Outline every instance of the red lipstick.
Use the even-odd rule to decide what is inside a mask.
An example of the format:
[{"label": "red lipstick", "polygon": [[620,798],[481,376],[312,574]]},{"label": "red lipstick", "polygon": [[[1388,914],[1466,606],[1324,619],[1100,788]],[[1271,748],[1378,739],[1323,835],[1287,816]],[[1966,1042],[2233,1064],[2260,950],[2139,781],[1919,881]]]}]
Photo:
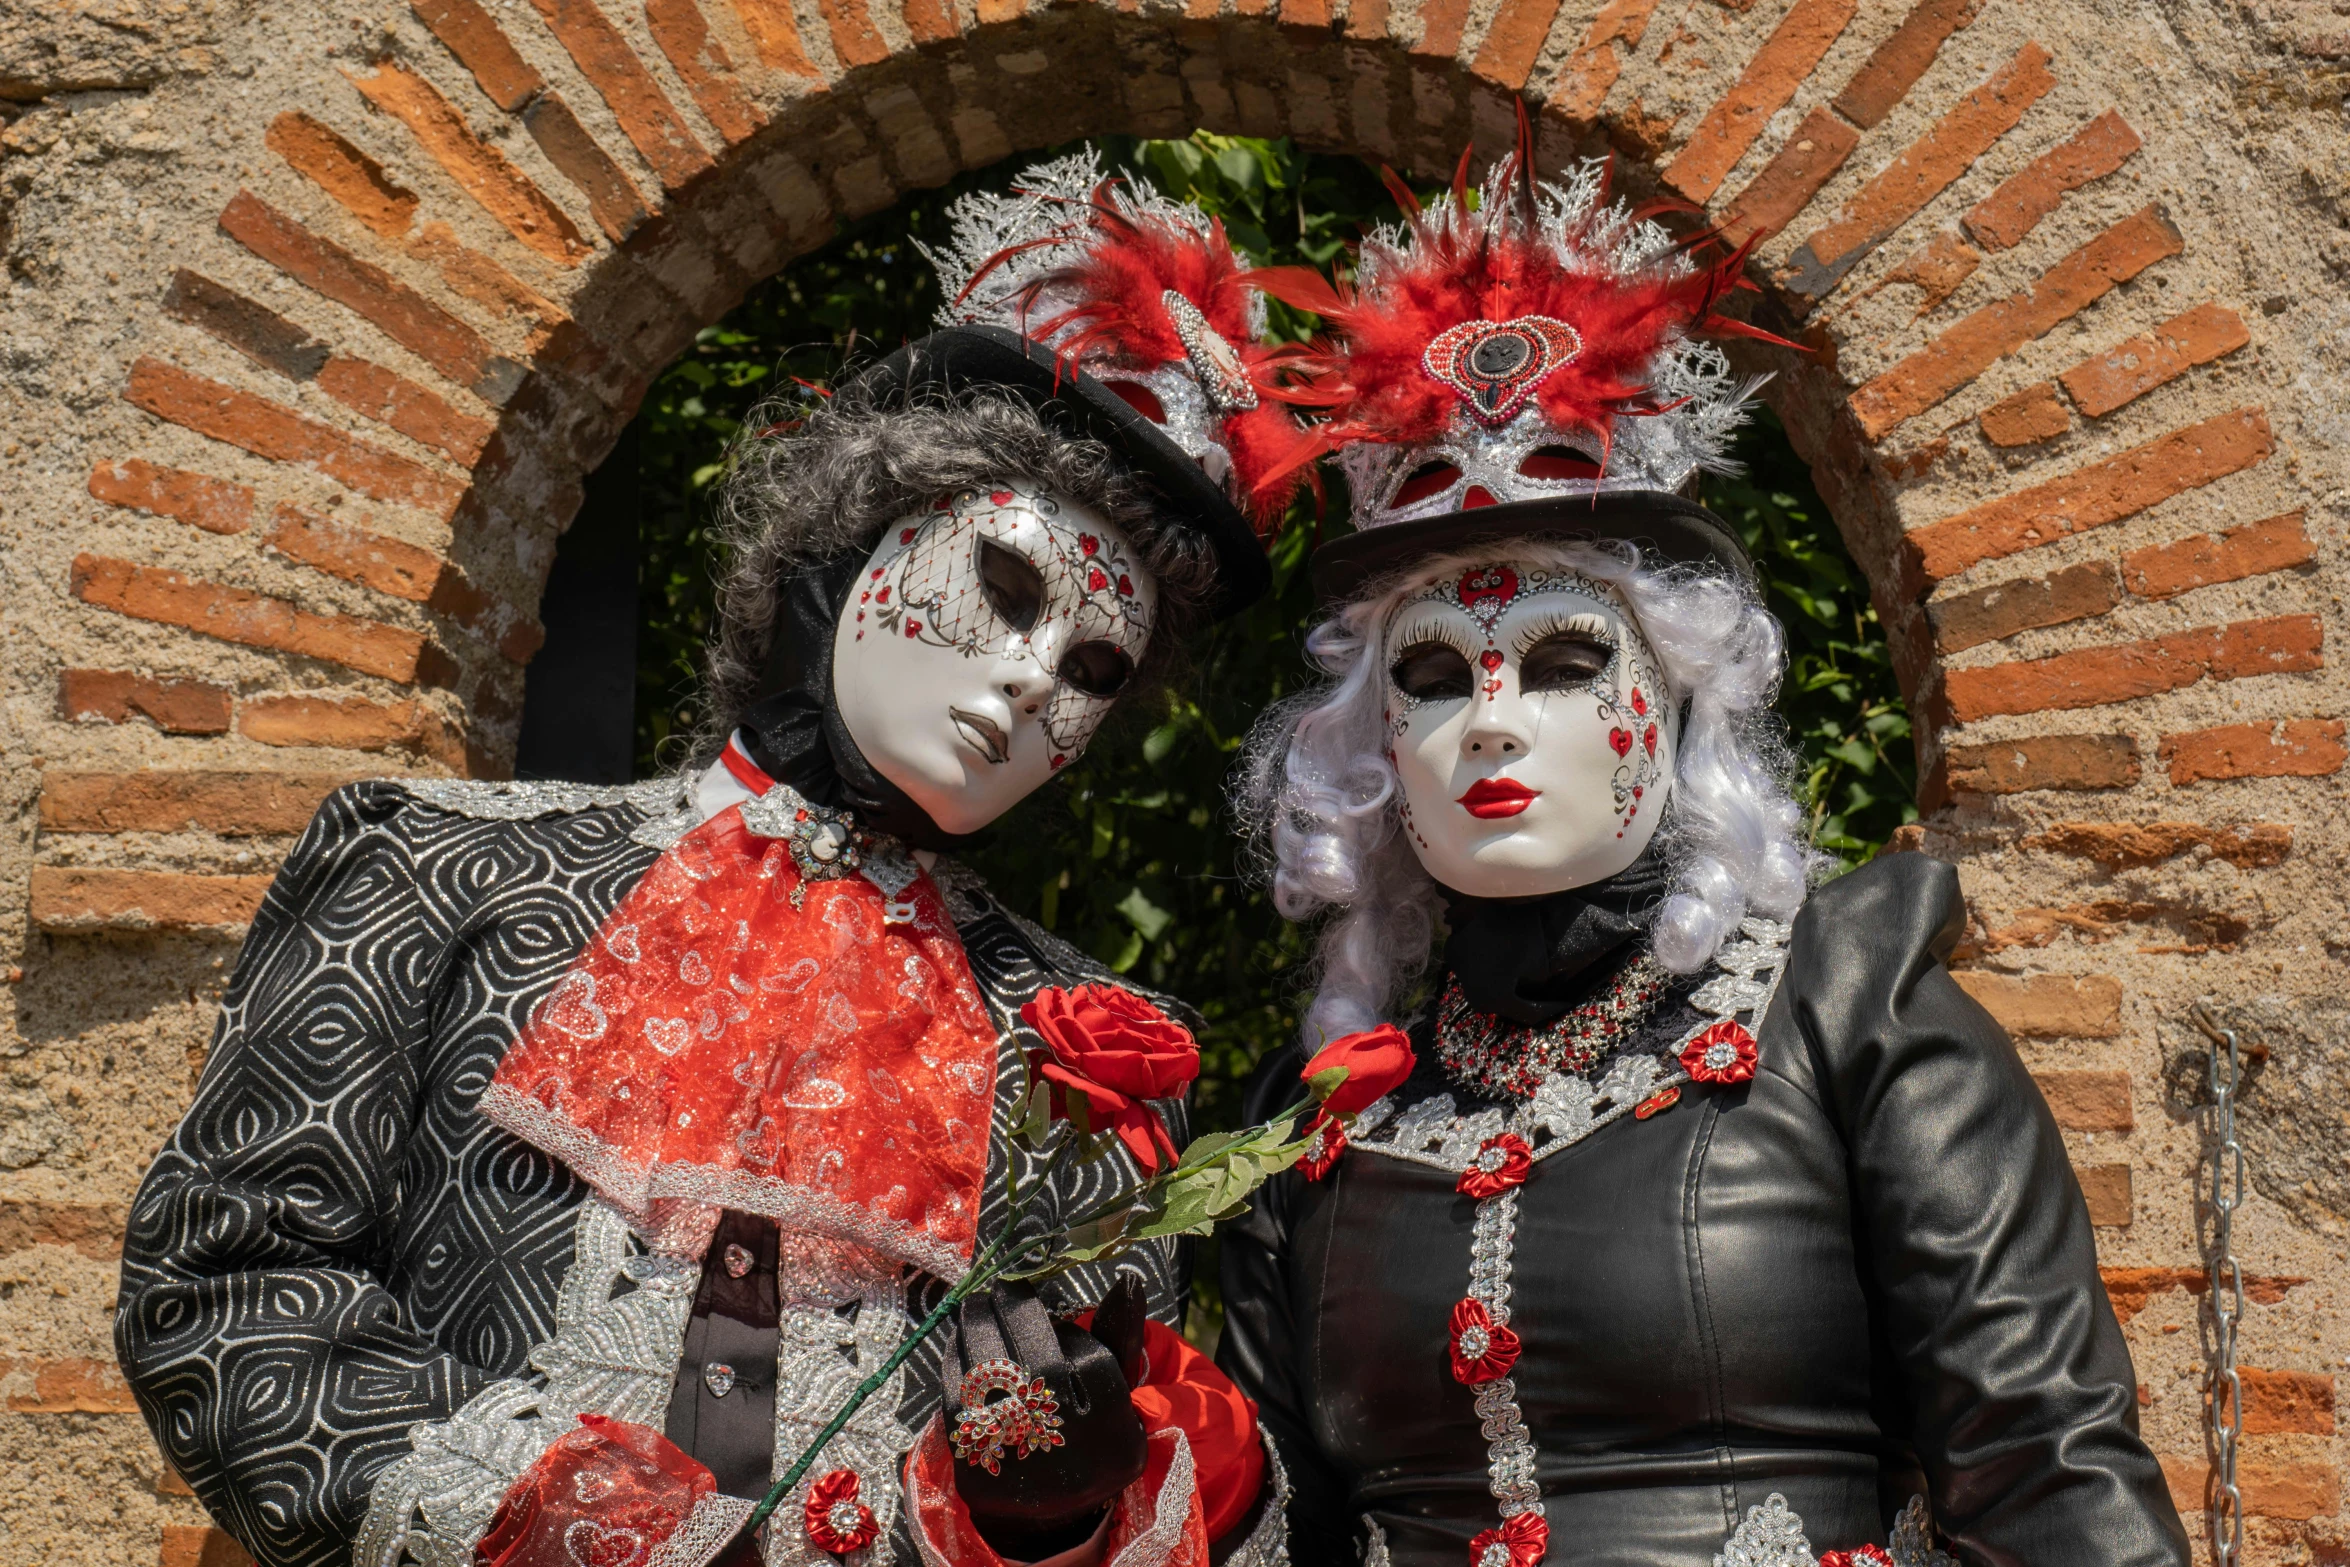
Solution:
[{"label": "red lipstick", "polygon": [[1478,819],[1497,819],[1511,817],[1523,812],[1540,793],[1513,780],[1501,778],[1486,778],[1473,783],[1456,802]]}]

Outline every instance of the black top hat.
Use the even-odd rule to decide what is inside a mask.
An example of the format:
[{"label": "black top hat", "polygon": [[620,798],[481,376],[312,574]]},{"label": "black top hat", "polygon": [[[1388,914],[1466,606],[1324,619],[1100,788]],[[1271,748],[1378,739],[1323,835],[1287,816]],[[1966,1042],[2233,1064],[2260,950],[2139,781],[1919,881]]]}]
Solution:
[{"label": "black top hat", "polygon": [[1160,500],[1171,523],[1194,530],[1208,540],[1217,561],[1217,584],[1207,608],[1219,620],[1247,608],[1270,590],[1272,575],[1264,547],[1220,484],[1131,404],[1093,377],[1062,364],[1051,350],[1006,328],[975,324],[943,328],[909,344],[863,371],[858,379],[883,407],[897,405],[929,392],[957,396],[991,389],[1019,398],[1055,427],[1071,435],[1100,441]]},{"label": "black top hat", "polygon": [[1318,597],[1327,606],[1351,601],[1376,581],[1430,557],[1503,540],[1534,539],[1563,542],[1628,542],[1640,547],[1644,555],[1676,563],[1709,566],[1759,587],[1757,572],[1741,540],[1730,526],[1699,503],[1661,491],[1623,490],[1537,499],[1472,509],[1356,531],[1322,546],[1312,557],[1311,572]]}]

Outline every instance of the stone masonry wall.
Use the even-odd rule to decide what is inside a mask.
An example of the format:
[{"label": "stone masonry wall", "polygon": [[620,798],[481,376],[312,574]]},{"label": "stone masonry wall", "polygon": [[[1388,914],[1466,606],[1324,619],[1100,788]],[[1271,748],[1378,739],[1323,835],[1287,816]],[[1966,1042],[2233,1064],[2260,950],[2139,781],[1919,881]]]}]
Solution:
[{"label": "stone masonry wall", "polygon": [[336,783],[386,771],[496,776],[511,757],[540,584],[581,487],[660,367],[761,277],[901,193],[1051,141],[1104,132],[1281,134],[1434,172],[1510,138],[1512,92],[1535,103],[1545,159],[1613,150],[1628,188],[1692,202],[1739,235],[1760,230],[1757,314],[1812,352],[1756,359],[1870,580],[1919,715],[1927,816],[1909,844],[1960,864],[1972,908],[1961,979],[2014,1032],[2067,1132],[2142,1380],[2143,1420],[2195,1530],[2205,1498],[2200,1386],[2209,1336],[2197,1233],[2201,1044],[2184,1011],[2210,997],[2259,1047],[2243,1112],[2257,1195],[2236,1228],[2251,1301],[2244,1334],[2250,1563],[2350,1562],[2334,1396],[2350,1342],[2345,758],[2343,675],[2350,238],[2349,21],[2322,0],[302,0],[17,0],[0,29],[0,973],[0,1563],[230,1564],[243,1558],[163,1465],[113,1367],[109,1325],[125,1203],[192,1088],[236,940],[293,835]]}]

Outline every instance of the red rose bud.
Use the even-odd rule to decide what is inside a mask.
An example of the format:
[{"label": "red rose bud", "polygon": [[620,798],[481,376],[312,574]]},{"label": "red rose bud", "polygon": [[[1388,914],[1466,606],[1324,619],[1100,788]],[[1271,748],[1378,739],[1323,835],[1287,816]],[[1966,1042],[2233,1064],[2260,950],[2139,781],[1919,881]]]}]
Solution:
[{"label": "red rose bud", "polygon": [[1521,1340],[1512,1330],[1494,1322],[1485,1305],[1470,1297],[1457,1304],[1451,1316],[1449,1352],[1452,1373],[1457,1381],[1472,1386],[1496,1380],[1509,1374],[1521,1354]]},{"label": "red rose bud", "polygon": [[1320,1112],[1308,1126],[1306,1134],[1309,1149],[1299,1159],[1295,1167],[1308,1181],[1319,1182],[1334,1168],[1347,1145],[1347,1136],[1342,1124],[1325,1112]]},{"label": "red rose bud", "polygon": [[1756,1041],[1749,1031],[1735,1022],[1725,1021],[1711,1025],[1693,1037],[1680,1053],[1679,1062],[1695,1082],[1732,1084],[1750,1081],[1755,1075],[1758,1052]]},{"label": "red rose bud", "polygon": [[[1331,1116],[1352,1117],[1400,1085],[1411,1075],[1417,1059],[1406,1034],[1392,1025],[1382,1025],[1374,1029],[1344,1036],[1327,1044],[1305,1067],[1300,1075]],[[1346,1075],[1324,1088],[1324,1074],[1341,1069]]]},{"label": "red rose bud", "polygon": [[1178,1097],[1199,1073],[1199,1048],[1189,1031],[1140,998],[1114,985],[1083,985],[1071,990],[1045,988],[1021,1009],[1021,1019],[1037,1032],[1047,1048],[1031,1061],[1036,1074],[1053,1085],[1054,1118],[1067,1118],[1070,1093],[1084,1099],[1088,1123],[1096,1131],[1114,1132],[1146,1172],[1156,1173],[1162,1154],[1170,1164],[1178,1156],[1163,1122],[1148,1100]]},{"label": "red rose bud", "polygon": [[1487,1140],[1456,1182],[1456,1192],[1481,1200],[1522,1184],[1530,1171],[1532,1159],[1530,1146],[1518,1135],[1505,1133]]}]

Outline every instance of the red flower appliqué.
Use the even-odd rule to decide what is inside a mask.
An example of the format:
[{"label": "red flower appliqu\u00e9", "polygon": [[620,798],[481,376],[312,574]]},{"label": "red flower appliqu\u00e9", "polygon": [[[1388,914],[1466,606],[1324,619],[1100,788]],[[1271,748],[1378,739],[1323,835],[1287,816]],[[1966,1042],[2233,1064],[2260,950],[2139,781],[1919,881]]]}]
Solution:
[{"label": "red flower appliqu\u00e9", "polygon": [[1469,1545],[1470,1567],[1536,1567],[1546,1556],[1549,1537],[1547,1522],[1540,1513],[1525,1511],[1509,1517],[1497,1528],[1484,1531],[1473,1537]]},{"label": "red flower appliqu\u00e9", "polygon": [[1532,1160],[1531,1149],[1518,1135],[1505,1133],[1485,1141],[1467,1169],[1462,1172],[1456,1183],[1456,1192],[1482,1200],[1519,1185],[1527,1179]]},{"label": "red flower appliqu\u00e9", "polygon": [[1324,1112],[1307,1129],[1308,1147],[1295,1166],[1307,1180],[1318,1182],[1334,1168],[1347,1145],[1348,1140],[1343,1124]]},{"label": "red flower appliqu\u00e9", "polygon": [[1831,1551],[1818,1558],[1818,1567],[1895,1567],[1894,1559],[1884,1548],[1871,1544],[1865,1544],[1850,1551]]},{"label": "red flower appliqu\u00e9", "polygon": [[1757,1043],[1750,1032],[1735,1022],[1723,1020],[1695,1035],[1679,1054],[1680,1063],[1694,1081],[1705,1083],[1739,1083],[1749,1081],[1756,1075]]},{"label": "red flower appliqu\u00e9", "polygon": [[1455,1307],[1450,1320],[1450,1354],[1452,1374],[1461,1383],[1474,1386],[1505,1377],[1515,1365],[1522,1350],[1517,1334],[1493,1321],[1485,1305],[1473,1299],[1464,1299]]},{"label": "red flower appliqu\u00e9", "polygon": [[877,1521],[871,1509],[859,1500],[860,1480],[852,1470],[839,1469],[826,1474],[811,1486],[804,1509],[807,1536],[818,1549],[839,1556],[865,1548],[877,1537]]}]

